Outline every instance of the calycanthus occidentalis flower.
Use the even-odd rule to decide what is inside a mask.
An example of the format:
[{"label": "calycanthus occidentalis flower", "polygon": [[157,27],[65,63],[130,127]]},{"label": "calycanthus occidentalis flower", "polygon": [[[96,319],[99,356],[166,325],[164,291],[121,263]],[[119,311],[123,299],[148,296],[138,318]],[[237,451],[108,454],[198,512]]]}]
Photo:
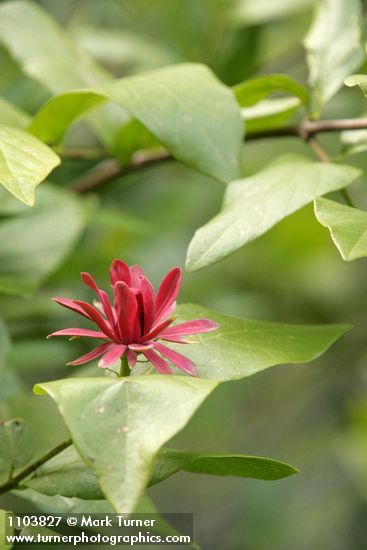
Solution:
[{"label": "calycanthus occidentalis flower", "polygon": [[187,373],[197,377],[196,365],[188,358],[165,345],[161,341],[183,344],[190,344],[189,336],[210,332],[218,328],[218,324],[209,319],[197,319],[173,325],[176,300],[180,287],[182,274],[179,268],[173,268],[165,277],[156,292],[139,265],[130,266],[117,258],[111,264],[110,277],[113,294],[113,306],[106,291],[99,288],[91,275],[85,272],[81,273],[82,281],[97,294],[98,300],[92,305],[83,301],[56,297],[52,299],[57,303],[87,318],[97,326],[98,330],[79,328],[67,328],[52,333],[48,337],[60,336],[96,338],[104,341],[97,348],[73,361],[68,365],[80,365],[101,357],[97,366],[107,368],[112,365],[120,358],[126,357],[129,367],[133,369],[141,353],[162,374],[172,374],[170,363]]}]

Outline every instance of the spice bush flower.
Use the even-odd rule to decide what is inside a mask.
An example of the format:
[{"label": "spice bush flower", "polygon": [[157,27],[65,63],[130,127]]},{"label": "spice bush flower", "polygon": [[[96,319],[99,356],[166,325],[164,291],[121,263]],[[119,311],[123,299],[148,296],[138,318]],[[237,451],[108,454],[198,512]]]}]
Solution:
[{"label": "spice bush flower", "polygon": [[81,274],[82,280],[86,285],[96,292],[98,299],[93,305],[83,301],[56,297],[52,299],[57,303],[87,318],[97,326],[98,330],[79,328],[66,328],[52,333],[48,337],[60,336],[96,338],[104,341],[97,348],[73,361],[68,365],[80,365],[101,357],[97,366],[104,368],[114,364],[118,359],[126,356],[129,367],[134,368],[139,354],[143,354],[161,374],[172,374],[170,363],[190,375],[197,376],[196,366],[190,359],[166,346],[160,340],[182,344],[189,344],[188,336],[209,332],[218,329],[218,324],[209,319],[198,319],[173,325],[176,300],[180,287],[182,274],[179,268],[174,268],[165,276],[156,293],[140,266],[136,265],[130,267],[118,258],[111,263],[110,277],[113,294],[113,306],[106,291],[99,288],[91,275],[85,272]]}]

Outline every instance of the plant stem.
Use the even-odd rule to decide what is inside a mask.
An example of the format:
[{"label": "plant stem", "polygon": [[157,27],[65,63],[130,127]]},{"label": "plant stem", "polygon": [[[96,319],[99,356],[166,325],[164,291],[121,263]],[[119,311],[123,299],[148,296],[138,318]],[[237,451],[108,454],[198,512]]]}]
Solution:
[{"label": "plant stem", "polygon": [[32,473],[49,460],[60,453],[68,447],[72,445],[72,439],[67,439],[62,442],[58,445],[48,451],[42,456],[34,462],[22,470],[15,476],[10,479],[4,484],[0,488],[0,495],[12,490],[16,488],[22,480],[28,477]]},{"label": "plant stem", "polygon": [[[72,183],[70,189],[82,193],[103,185],[119,177],[158,163],[165,162],[173,159],[172,155],[167,151],[163,149],[152,151],[137,152],[128,164],[123,165],[117,160],[109,157],[108,151],[98,150],[79,149],[75,150],[70,149],[65,151],[62,155],[65,159],[71,158],[83,160],[98,159],[99,157],[100,162],[83,176]],[[245,141],[249,141],[268,138],[283,137],[298,137],[308,142],[314,136],[320,133],[331,132],[338,132],[348,130],[354,130],[367,129],[367,118],[352,119],[348,118],[346,119],[323,120],[317,121],[305,120],[296,125],[290,125],[278,128],[264,130],[246,135]]]},{"label": "plant stem", "polygon": [[[330,156],[320,143],[319,143],[317,139],[313,137],[309,137],[305,140],[310,146],[313,150],[321,162],[330,162],[331,160]],[[350,195],[346,189],[341,189],[340,192],[341,195],[348,206],[355,207],[354,203]]]},{"label": "plant stem", "polygon": [[127,357],[125,354],[122,358],[121,356],[121,364],[119,372],[119,377],[123,377],[130,376],[131,370],[128,364]]}]

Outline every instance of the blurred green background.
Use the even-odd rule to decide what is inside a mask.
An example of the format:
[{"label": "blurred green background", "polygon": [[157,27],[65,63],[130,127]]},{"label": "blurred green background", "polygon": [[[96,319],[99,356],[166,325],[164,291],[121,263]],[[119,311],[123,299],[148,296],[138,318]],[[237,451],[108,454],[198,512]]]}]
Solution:
[{"label": "blurred green background", "polygon": [[[367,275],[366,259],[349,264],[343,262],[324,228],[317,223],[309,206],[279,224],[267,234],[215,266],[184,276],[181,302],[195,302],[234,315],[258,319],[300,323],[348,322],[356,327],[320,359],[308,366],[278,367],[241,381],[222,385],[170,445],[178,448],[262,455],[280,459],[301,468],[300,475],[276,482],[209,477],[180,473],[149,491],[161,512],[194,512],[196,539],[206,548],[261,550],[333,550],[366,549],[367,534],[367,370]],[[173,161],[136,172],[104,185],[88,197],[88,226],[71,255],[31,298],[0,296],[0,310],[9,327],[14,343],[10,361],[28,392],[34,383],[81,373],[63,364],[89,349],[83,342],[45,341],[45,336],[54,329],[74,325],[74,317],[51,302],[51,296],[87,297],[91,294],[80,285],[79,271],[89,271],[106,287],[109,262],[116,256],[141,265],[156,284],[173,264],[183,267],[187,248],[194,231],[218,211],[223,193],[222,185]],[[282,71],[306,83],[307,76],[302,41],[312,15],[312,0],[82,0],[44,0],[39,3],[63,25],[83,50],[118,77],[165,65],[185,61],[204,62],[227,84],[233,85],[253,75]],[[1,50],[0,94],[32,114],[49,93],[25,75],[5,50]],[[254,173],[282,152],[298,151],[313,156],[297,138],[259,140],[243,145],[243,175]],[[17,410],[40,425],[43,448],[59,441],[61,432],[50,403],[41,398],[18,398]],[[357,90],[342,90],[327,108],[324,117],[359,116],[367,109]],[[93,163],[69,161],[52,174],[52,181],[65,188]],[[360,208],[367,207],[366,181],[360,181],[351,191]],[[28,510],[28,505],[9,497],[1,499],[2,508],[11,505]],[[337,137],[322,137],[322,142],[332,151],[338,151]],[[364,153],[347,160],[367,170]],[[80,127],[71,134],[70,142],[84,134]],[[2,414],[6,416],[6,399]]]}]

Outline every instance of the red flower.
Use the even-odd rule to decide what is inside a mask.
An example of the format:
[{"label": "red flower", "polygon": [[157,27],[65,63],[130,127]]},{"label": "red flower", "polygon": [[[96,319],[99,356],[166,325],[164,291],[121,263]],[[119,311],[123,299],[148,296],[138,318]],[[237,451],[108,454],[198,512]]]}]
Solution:
[{"label": "red flower", "polygon": [[190,342],[184,337],[209,332],[218,329],[217,323],[208,319],[198,319],[171,326],[174,320],[173,314],[181,281],[181,270],[175,267],[165,276],[156,294],[141,268],[137,265],[130,267],[120,260],[113,260],[110,270],[110,276],[114,299],[112,306],[107,293],[98,287],[92,276],[85,272],[81,274],[83,282],[96,292],[99,300],[92,305],[87,302],[56,297],[52,299],[61,305],[74,311],[93,321],[99,330],[76,328],[61,329],[48,336],[64,336],[77,337],[82,336],[100,339],[105,341],[94,350],[67,364],[80,365],[100,357],[98,367],[107,368],[126,354],[130,369],[136,364],[138,355],[143,354],[161,374],[172,374],[168,361],[186,373],[196,376],[197,372],[194,364],[190,359],[171,349],[157,340],[186,344]]}]

